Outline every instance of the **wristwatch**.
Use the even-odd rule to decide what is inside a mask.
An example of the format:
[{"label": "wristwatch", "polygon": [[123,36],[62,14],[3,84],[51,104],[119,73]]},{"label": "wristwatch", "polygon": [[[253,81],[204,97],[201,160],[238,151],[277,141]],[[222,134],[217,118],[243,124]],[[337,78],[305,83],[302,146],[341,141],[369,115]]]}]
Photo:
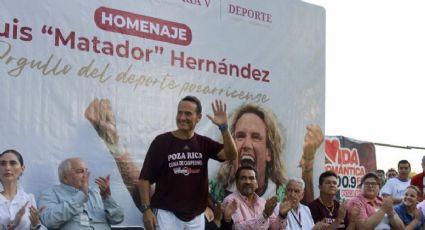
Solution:
[{"label": "wristwatch", "polygon": [[150,205],[148,204],[141,204],[140,207],[140,211],[143,213],[149,209],[150,209]]}]

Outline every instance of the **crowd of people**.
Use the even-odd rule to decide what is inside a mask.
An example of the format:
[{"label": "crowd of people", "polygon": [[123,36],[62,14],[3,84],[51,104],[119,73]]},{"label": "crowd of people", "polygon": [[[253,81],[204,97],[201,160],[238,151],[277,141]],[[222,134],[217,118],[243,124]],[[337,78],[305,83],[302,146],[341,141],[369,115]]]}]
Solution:
[{"label": "crowd of people", "polygon": [[[300,178],[292,178],[288,180],[285,192],[285,197],[280,204],[275,196],[266,200],[258,196],[255,191],[258,186],[256,179],[257,173],[255,168],[250,166],[241,166],[238,170],[236,175],[237,191],[226,197],[222,205],[221,222],[214,220],[215,224],[206,229],[322,229],[416,229],[414,230],[425,229],[424,214],[425,208],[423,179],[423,173],[417,174],[412,179],[408,178],[411,168],[409,161],[401,160],[398,164],[398,170],[390,169],[389,174],[396,172],[388,177],[381,170],[366,173],[362,178],[359,187],[361,191],[358,195],[347,200],[337,201],[337,183],[338,175],[332,171],[325,171],[319,177],[319,197],[305,205],[301,203],[304,190],[304,181]],[[425,172],[425,155],[421,164]]]},{"label": "crowd of people", "polygon": [[[212,103],[213,115],[207,116],[217,127],[222,136],[222,143],[196,133],[194,129],[203,116],[200,100],[193,96],[186,96],[178,103],[176,119],[177,129],[158,135],[152,142],[147,152],[142,168],[138,169],[128,154],[117,147],[118,137],[115,126],[97,119],[95,115],[103,110],[98,101],[91,104],[86,115],[100,136],[104,140],[117,163],[126,186],[143,216],[144,228],[149,230],[234,229],[292,229],[296,230],[309,229],[425,229],[424,173],[419,173],[410,180],[409,175],[411,167],[409,161],[403,160],[398,163],[398,170],[391,169],[386,173],[382,170],[367,173],[361,178],[358,195],[347,200],[337,200],[338,188],[338,175],[330,170],[321,173],[318,180],[320,194],[314,198],[312,172],[316,152],[324,139],[321,129],[316,125],[308,125],[300,160],[301,176],[287,178],[285,165],[281,158],[284,139],[273,115],[263,108],[253,105],[242,105],[228,121],[226,104],[218,100]],[[0,153],[0,181],[3,188],[0,194],[0,229],[111,229],[111,225],[120,224],[124,219],[124,211],[111,195],[109,175],[95,178],[96,187],[89,186],[90,173],[83,159],[73,157],[63,160],[58,166],[59,185],[55,185],[42,192],[36,201],[33,195],[25,192],[18,182],[25,169],[23,157],[18,151],[11,149]],[[210,158],[224,163],[215,181],[208,181],[208,162]],[[103,109],[112,117],[110,105],[106,104]],[[425,155],[421,164],[425,172]],[[110,116],[107,121],[114,123]]]},{"label": "crowd of people", "polygon": [[[255,190],[257,186],[255,168],[248,166],[241,166],[238,170],[236,178],[238,191],[226,197],[222,209],[222,218],[220,223],[214,220],[217,224],[207,229],[417,229],[425,229],[424,220],[424,214],[425,202],[421,191],[415,183],[415,180],[423,181],[423,173],[417,175],[410,180],[407,176],[410,171],[410,163],[403,159],[398,165],[398,176],[387,178],[378,176],[379,172],[370,172],[362,177],[360,185],[360,194],[347,200],[337,201],[336,197],[338,189],[337,184],[338,175],[331,171],[325,171],[319,177],[319,197],[305,205],[301,203],[305,184],[301,178],[290,178],[286,186],[285,197],[280,204],[275,197],[264,199],[255,194]],[[425,170],[425,156],[422,164]],[[400,198],[397,194],[403,194]],[[246,174],[251,176],[243,176]]]}]

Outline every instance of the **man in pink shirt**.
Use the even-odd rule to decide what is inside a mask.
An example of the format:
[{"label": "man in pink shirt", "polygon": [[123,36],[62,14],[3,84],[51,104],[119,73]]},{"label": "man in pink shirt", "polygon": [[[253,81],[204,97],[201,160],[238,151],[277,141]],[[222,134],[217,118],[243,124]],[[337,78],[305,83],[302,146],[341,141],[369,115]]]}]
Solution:
[{"label": "man in pink shirt", "polygon": [[379,177],[374,173],[370,172],[363,176],[361,180],[361,193],[355,197],[350,199],[347,204],[347,209],[350,215],[356,216],[356,229],[404,229],[403,223],[393,208],[393,199],[390,197],[382,198],[378,196],[380,183]]},{"label": "man in pink shirt", "polygon": [[[273,211],[277,203],[277,197],[273,197],[267,200],[260,197],[254,192],[258,188],[257,173],[256,169],[250,166],[241,166],[237,171],[235,176],[237,191],[226,197],[224,201],[224,205],[235,204],[237,205],[237,209],[233,214],[231,219],[225,219],[226,223],[233,220],[233,229],[253,230],[280,229],[285,229],[287,224],[286,218],[283,218],[292,206],[287,202],[282,202],[279,208],[279,214],[277,217],[273,212]],[[284,214],[284,215],[280,215],[280,213]]]}]

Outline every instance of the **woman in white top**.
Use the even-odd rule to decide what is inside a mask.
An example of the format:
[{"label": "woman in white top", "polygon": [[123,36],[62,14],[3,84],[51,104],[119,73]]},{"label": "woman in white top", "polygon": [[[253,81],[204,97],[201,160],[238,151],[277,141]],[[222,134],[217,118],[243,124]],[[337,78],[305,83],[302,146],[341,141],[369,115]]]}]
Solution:
[{"label": "woman in white top", "polygon": [[25,193],[22,188],[17,184],[25,169],[23,159],[21,154],[15,150],[6,150],[0,154],[0,182],[4,188],[0,193],[0,229],[14,230],[13,229],[19,230],[38,229],[40,228],[40,222],[34,196],[30,194]]}]

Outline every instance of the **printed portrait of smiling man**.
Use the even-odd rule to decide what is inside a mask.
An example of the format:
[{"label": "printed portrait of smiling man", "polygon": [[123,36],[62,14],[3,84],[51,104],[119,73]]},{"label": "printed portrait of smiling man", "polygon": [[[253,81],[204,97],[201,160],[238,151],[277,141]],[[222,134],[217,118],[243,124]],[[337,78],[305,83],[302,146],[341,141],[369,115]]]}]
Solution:
[{"label": "printed portrait of smiling man", "polygon": [[[231,133],[235,141],[239,157],[235,160],[227,162],[221,165],[216,180],[210,181],[210,185],[212,196],[217,200],[221,200],[230,193],[236,191],[235,178],[235,173],[237,168],[244,165],[248,165],[254,167],[258,173],[258,188],[256,192],[258,195],[266,198],[276,195],[280,201],[284,196],[287,179],[287,171],[285,163],[283,161],[283,151],[285,144],[285,139],[282,132],[282,128],[276,116],[270,110],[255,104],[244,104],[235,109],[231,116],[229,124]],[[302,177],[306,183],[306,195],[305,200],[309,201],[313,200],[312,168],[315,152],[323,141],[323,135],[319,125],[311,125],[307,127],[307,132],[304,141],[304,145],[301,164],[302,173]]]}]

